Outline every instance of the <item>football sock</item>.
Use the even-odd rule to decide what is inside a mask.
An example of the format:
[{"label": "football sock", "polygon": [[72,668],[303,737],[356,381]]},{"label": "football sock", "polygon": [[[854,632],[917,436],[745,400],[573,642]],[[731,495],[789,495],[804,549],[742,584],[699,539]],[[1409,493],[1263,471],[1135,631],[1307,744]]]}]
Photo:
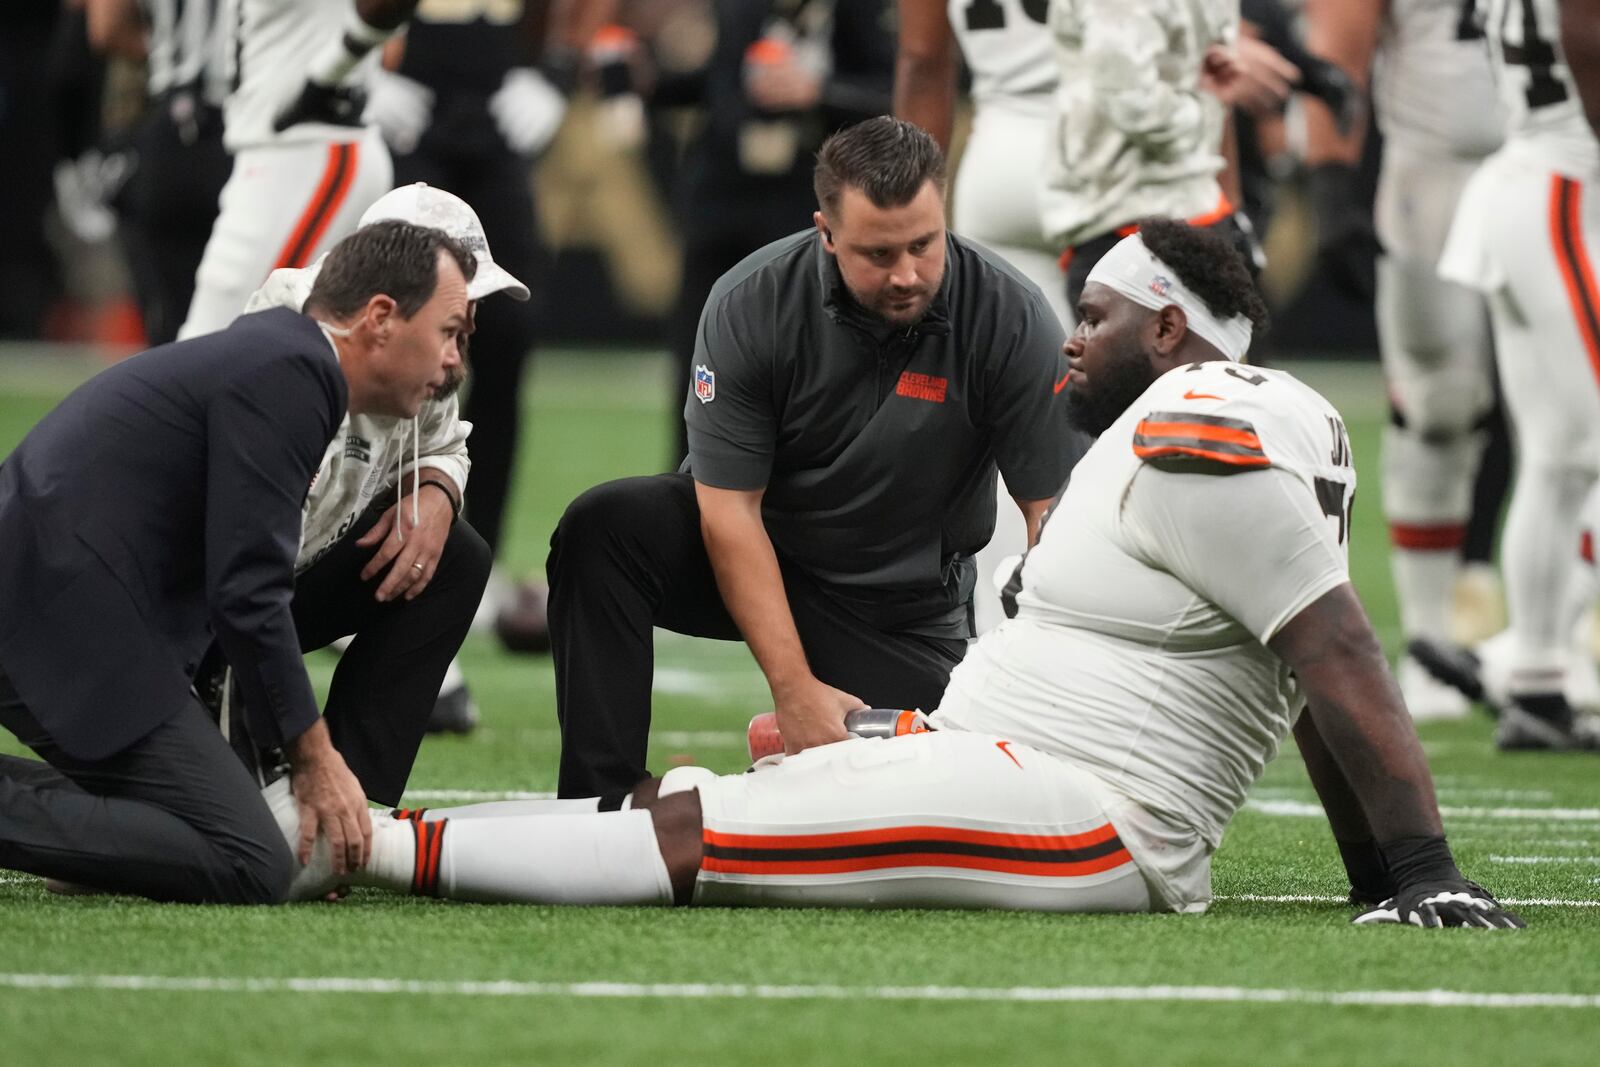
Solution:
[{"label": "football sock", "polygon": [[416,852],[410,891],[468,901],[626,905],[671,904],[674,896],[668,870],[658,845],[652,815],[647,809],[581,815],[532,815],[479,819],[412,822]]},{"label": "football sock", "polygon": [[1571,626],[1571,580],[1578,565],[1575,548],[1579,543],[1579,513],[1594,481],[1589,471],[1554,465],[1526,455],[1521,463],[1503,538],[1503,564],[1512,641],[1512,693],[1560,692],[1564,676]]},{"label": "football sock", "polygon": [[1481,433],[1465,432],[1431,441],[1415,430],[1392,424],[1385,428],[1381,460],[1383,505],[1389,524],[1392,551],[1391,564],[1404,635],[1440,638],[1447,636],[1450,602],[1471,505],[1472,477],[1483,440]]}]

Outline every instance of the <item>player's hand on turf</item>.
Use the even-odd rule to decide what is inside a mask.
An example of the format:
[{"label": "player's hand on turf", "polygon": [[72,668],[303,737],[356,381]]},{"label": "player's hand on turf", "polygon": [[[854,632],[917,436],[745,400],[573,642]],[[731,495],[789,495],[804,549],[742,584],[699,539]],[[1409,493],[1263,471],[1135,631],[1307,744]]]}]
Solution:
[{"label": "player's hand on turf", "polygon": [[1523,928],[1526,924],[1521,918],[1502,908],[1490,892],[1468,879],[1440,879],[1404,887],[1394,896],[1354,918],[1356,924],[1408,924],[1426,928],[1460,927],[1473,928]]},{"label": "player's hand on turf", "polygon": [[373,72],[369,82],[366,117],[378,128],[387,144],[396,154],[405,155],[414,151],[420,139],[431,124],[436,96],[433,90],[411,78],[380,68]]},{"label": "player's hand on turf", "polygon": [[846,739],[850,736],[843,726],[844,713],[867,706],[862,700],[811,677],[791,687],[774,687],[773,693],[778,727],[788,756],[806,749]]},{"label": "player's hand on turf", "polygon": [[367,100],[365,92],[358,87],[328,86],[309,80],[304,83],[296,98],[274,118],[274,131],[281,132],[301,123],[315,123],[353,127],[360,126]]},{"label": "player's hand on turf", "polygon": [[453,509],[449,498],[437,489],[421,486],[417,498],[418,524],[412,525],[411,495],[403,497],[386,511],[371,528],[356,541],[357,546],[378,548],[359,575],[362,581],[369,581],[387,567],[391,568],[375,593],[378,602],[387,602],[400,597],[410,600],[421,594],[434,576],[454,519]]},{"label": "player's hand on turf", "polygon": [[364,867],[370,855],[372,832],[371,818],[362,787],[330,741],[325,723],[319,720],[291,744],[291,789],[299,811],[300,821],[296,853],[301,865],[309,864],[318,833],[327,837],[334,875],[344,875]]},{"label": "player's hand on turf", "polygon": [[508,147],[518,155],[533,156],[542,151],[554,137],[564,118],[567,106],[567,99],[542,73],[532,68],[521,67],[508,70],[500,88],[491,96],[488,106]]}]

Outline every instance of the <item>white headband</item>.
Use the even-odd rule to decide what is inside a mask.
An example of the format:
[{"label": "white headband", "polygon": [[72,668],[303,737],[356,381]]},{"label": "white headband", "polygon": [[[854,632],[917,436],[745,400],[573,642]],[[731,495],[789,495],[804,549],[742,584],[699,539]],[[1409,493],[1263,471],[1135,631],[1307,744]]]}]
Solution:
[{"label": "white headband", "polygon": [[1252,329],[1248,318],[1240,314],[1221,321],[1210,312],[1205,303],[1176,277],[1174,273],[1148,250],[1137,232],[1117,243],[1091,270],[1084,284],[1098,283],[1114,290],[1138,304],[1155,310],[1175,305],[1185,312],[1188,328],[1235,362],[1240,361],[1249,347]]}]

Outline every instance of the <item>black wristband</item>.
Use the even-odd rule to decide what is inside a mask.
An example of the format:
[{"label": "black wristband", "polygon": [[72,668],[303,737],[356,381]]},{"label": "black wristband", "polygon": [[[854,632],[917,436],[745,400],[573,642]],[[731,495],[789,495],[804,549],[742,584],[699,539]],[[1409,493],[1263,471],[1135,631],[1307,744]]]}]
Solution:
[{"label": "black wristband", "polygon": [[453,521],[461,516],[462,503],[460,500],[446,483],[436,478],[422,478],[419,484],[419,491],[421,486],[433,486],[437,488],[448,498],[453,514]]},{"label": "black wristband", "polygon": [[1465,880],[1455,863],[1445,838],[1441,835],[1406,837],[1378,845],[1385,867],[1397,891],[1411,885],[1444,880]]}]

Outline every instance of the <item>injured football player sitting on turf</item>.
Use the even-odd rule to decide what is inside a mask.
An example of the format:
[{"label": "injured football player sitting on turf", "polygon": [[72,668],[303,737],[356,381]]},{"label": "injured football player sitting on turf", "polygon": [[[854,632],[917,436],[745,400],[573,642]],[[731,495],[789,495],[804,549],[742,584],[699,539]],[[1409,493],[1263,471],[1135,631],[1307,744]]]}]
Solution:
[{"label": "injured football player sitting on turf", "polygon": [[[457,899],[554,903],[987,907],[1081,912],[1204,911],[1211,897],[1210,861],[1227,824],[1291,731],[1326,810],[1363,921],[1506,928],[1523,924],[1457,869],[1444,836],[1427,762],[1370,623],[1349,581],[1346,544],[1355,479],[1348,438],[1337,410],[1289,374],[1239,364],[1266,315],[1240,258],[1225,241],[1181,223],[1151,220],[1111,251],[1088,278],[1068,345],[1074,420],[1099,439],[1078,467],[1038,545],[1023,562],[1016,615],[982,638],[955,671],[929,731],[881,739],[855,738],[791,753],[738,776],[682,767],[640,785],[622,810],[600,812],[596,800],[510,802],[374,816],[372,860],[356,882]],[[297,896],[320,896],[333,882],[319,845],[297,883]],[[270,797],[291,843],[300,844],[294,800],[281,782]]]}]

